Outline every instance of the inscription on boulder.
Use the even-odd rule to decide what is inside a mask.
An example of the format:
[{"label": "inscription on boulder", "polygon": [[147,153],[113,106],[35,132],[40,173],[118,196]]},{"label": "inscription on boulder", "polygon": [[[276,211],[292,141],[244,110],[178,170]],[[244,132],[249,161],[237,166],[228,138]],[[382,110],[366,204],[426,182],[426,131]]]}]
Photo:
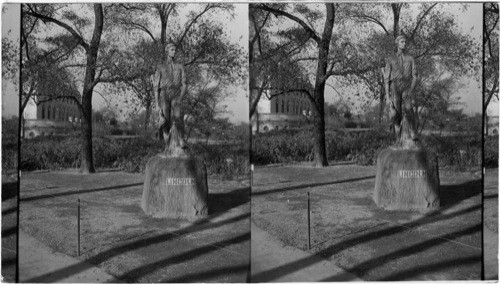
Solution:
[{"label": "inscription on boulder", "polygon": [[166,181],[166,185],[194,185],[196,182],[194,178],[167,178]]},{"label": "inscription on boulder", "polygon": [[401,178],[425,178],[427,175],[427,171],[425,170],[400,170],[398,176]]}]

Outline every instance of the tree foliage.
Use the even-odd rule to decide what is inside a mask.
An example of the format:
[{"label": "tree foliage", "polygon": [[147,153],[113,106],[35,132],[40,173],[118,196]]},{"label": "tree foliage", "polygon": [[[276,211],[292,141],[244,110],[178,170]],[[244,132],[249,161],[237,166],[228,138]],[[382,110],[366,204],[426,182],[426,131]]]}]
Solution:
[{"label": "tree foliage", "polygon": [[499,63],[498,59],[499,51],[498,25],[499,17],[499,12],[498,3],[484,3],[484,18],[483,37],[484,59],[483,63],[484,67],[484,88],[485,86],[484,95],[483,112],[486,114],[487,107],[494,97],[498,101],[499,81]]},{"label": "tree foliage", "polygon": [[[285,83],[277,84],[282,91],[295,91],[297,84],[288,84],[287,81],[302,82],[296,78],[304,78],[312,87],[309,96],[315,108],[315,165],[325,165],[324,144],[324,106],[324,90],[326,85],[341,87],[344,96],[360,96],[372,100],[385,101],[381,71],[387,57],[395,52],[394,38],[402,32],[408,37],[409,53],[415,57],[419,71],[419,77],[424,79],[419,81],[416,110],[421,115],[431,113],[437,99],[444,100],[460,86],[457,82],[464,76],[472,76],[479,81],[479,46],[471,36],[461,33],[458,26],[458,19],[448,12],[446,4],[424,3],[420,4],[406,3],[290,4],[274,3],[250,5],[250,59],[251,75],[258,79],[251,80],[251,89],[256,90],[252,95],[252,107],[257,104],[265,78],[272,78]],[[301,67],[288,69],[289,76],[277,76],[273,74],[278,68],[280,62],[287,62],[287,66],[299,66]],[[380,109],[380,116],[384,113],[382,102]],[[274,57],[279,58],[275,61],[267,59]],[[285,54],[281,57],[277,57],[276,54]]]},{"label": "tree foliage", "polygon": [[[84,120],[82,126],[83,136],[82,171],[93,172],[92,137],[92,96],[94,92],[108,98],[121,94],[134,94],[133,98],[124,98],[130,102],[139,101],[139,106],[145,106],[147,110],[146,121],[149,121],[152,98],[152,86],[150,79],[156,66],[162,59],[165,44],[170,40],[177,44],[180,61],[187,66],[187,71],[190,81],[190,95],[201,94],[204,89],[218,86],[221,91],[216,93],[218,100],[228,94],[221,88],[244,79],[244,53],[242,47],[231,42],[220,22],[216,21],[213,13],[220,12],[230,18],[233,6],[224,4],[212,4],[185,6],[173,3],[137,4],[26,4],[22,6],[23,16],[22,42],[24,70],[23,87],[26,102],[33,94],[43,94],[45,99],[51,99],[63,97],[76,90],[82,95],[78,103],[82,111]],[[179,24],[179,12],[181,8],[191,9],[184,24]]]},{"label": "tree foliage", "polygon": [[182,9],[187,6],[175,3],[151,4],[122,4],[114,5],[111,17],[116,24],[115,30],[120,33],[140,39],[131,45],[128,62],[117,62],[123,66],[116,68],[115,72],[128,72],[130,66],[136,66],[143,70],[142,74],[138,78],[111,85],[110,90],[128,94],[130,90],[135,96],[137,106],[146,108],[145,126],[149,125],[149,121],[154,102],[154,95],[150,77],[154,72],[156,65],[164,58],[164,46],[170,41],[175,43],[177,47],[177,60],[186,66],[186,72],[189,78],[188,89],[188,95],[207,94],[203,90],[218,86],[219,90],[217,98],[218,102],[228,95],[224,91],[228,86],[241,83],[245,76],[243,67],[245,55],[241,47],[231,42],[227,36],[220,22],[214,20],[214,16],[232,18],[233,5],[221,4],[210,4],[193,6],[184,22],[180,21]]}]

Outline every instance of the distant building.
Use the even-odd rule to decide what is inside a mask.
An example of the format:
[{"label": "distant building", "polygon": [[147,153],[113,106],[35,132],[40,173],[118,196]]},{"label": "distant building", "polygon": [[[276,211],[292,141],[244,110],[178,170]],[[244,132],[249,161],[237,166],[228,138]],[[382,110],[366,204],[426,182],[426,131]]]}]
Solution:
[{"label": "distant building", "polygon": [[274,130],[284,129],[298,127],[309,121],[312,117],[313,112],[312,105],[307,95],[301,92],[293,92],[276,95],[272,95],[277,91],[266,91],[262,95],[257,107],[255,114],[251,117],[252,133],[262,132],[266,132]]},{"label": "distant building", "polygon": [[[41,135],[45,135],[62,134],[71,132],[77,130],[81,123],[82,115],[78,104],[74,99],[66,97],[66,98],[49,99],[48,97],[41,95],[31,97],[23,113],[22,118],[22,132],[21,134],[23,138],[32,138]],[[73,96],[81,103],[81,95],[75,92]]]}]

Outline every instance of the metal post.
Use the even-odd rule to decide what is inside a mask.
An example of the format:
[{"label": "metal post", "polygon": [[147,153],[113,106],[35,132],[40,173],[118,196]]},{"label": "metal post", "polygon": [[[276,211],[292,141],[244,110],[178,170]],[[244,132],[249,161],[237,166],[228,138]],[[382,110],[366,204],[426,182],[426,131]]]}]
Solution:
[{"label": "metal post", "polygon": [[77,253],[79,258],[80,256],[80,199],[78,199],[78,211],[77,218],[78,216],[77,222],[78,238],[78,244]]},{"label": "metal post", "polygon": [[307,208],[308,212],[307,216],[308,224],[308,250],[310,250],[311,242],[310,222],[310,194],[308,191],[307,196]]},{"label": "metal post", "polygon": [[253,178],[254,166],[255,165],[251,164],[251,175],[250,180],[251,178],[250,183],[251,188],[253,185]]}]

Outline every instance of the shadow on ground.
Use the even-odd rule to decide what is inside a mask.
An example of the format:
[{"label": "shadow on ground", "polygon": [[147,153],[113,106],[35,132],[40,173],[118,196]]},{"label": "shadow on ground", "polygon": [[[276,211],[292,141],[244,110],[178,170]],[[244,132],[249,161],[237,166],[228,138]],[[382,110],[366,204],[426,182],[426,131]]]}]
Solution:
[{"label": "shadow on ground", "polygon": [[92,189],[86,189],[64,192],[60,192],[48,194],[44,194],[26,197],[21,197],[21,202],[29,201],[33,201],[42,199],[58,197],[64,196],[75,195],[104,191],[113,190],[142,185],[144,183],[133,183],[129,184],[126,184],[114,186]]},{"label": "shadow on ground", "polygon": [[227,192],[219,193],[209,193],[208,203],[209,205],[209,215],[218,214],[225,212],[231,209],[239,206],[249,202],[250,200],[250,187],[246,187],[242,188],[232,189]]},{"label": "shadow on ground", "polygon": [[483,229],[484,251],[483,258],[484,256],[484,264],[485,280],[498,280],[498,206],[499,202],[498,197],[498,168],[486,169],[484,176],[484,195],[483,204],[484,208],[483,213]]},{"label": "shadow on ground", "polygon": [[1,273],[4,278],[4,281],[12,283],[16,281],[17,259],[17,229],[18,231],[17,222],[17,205],[18,189],[17,176],[8,176],[2,175],[2,220],[1,224],[2,236],[2,244],[1,257],[2,269]]},{"label": "shadow on ground", "polygon": [[469,181],[460,184],[444,185],[440,185],[440,192],[441,206],[451,206],[461,202],[462,201],[470,198],[477,195],[480,195],[482,191],[482,179],[477,179]]},{"label": "shadow on ground", "polygon": [[[65,219],[65,215],[74,214],[74,209],[67,207],[67,203],[77,197],[83,198],[86,208],[82,213],[86,216],[81,222],[87,226],[82,232],[88,239],[84,242],[92,248],[84,249],[85,253],[81,259],[89,263],[100,267],[120,281],[129,282],[178,282],[182,281],[203,282],[243,282],[248,279],[250,230],[249,221],[249,186],[236,187],[226,186],[209,195],[209,217],[190,222],[179,219],[157,219],[144,215],[139,205],[142,192],[142,182],[133,182],[143,177],[136,175],[109,172],[101,183],[111,182],[108,176],[116,174],[114,183],[120,182],[124,184],[105,185],[94,188],[65,188],[63,193],[50,190],[42,195],[23,195],[21,205],[21,218],[25,220],[40,214],[45,215],[33,221],[23,223],[23,230],[30,232],[38,232],[37,239],[66,254],[74,256],[71,233],[67,236],[56,236],[56,232],[67,230],[74,230],[70,220]],[[82,271],[78,265],[73,265],[30,278],[26,282],[42,282],[50,276],[54,282],[54,274],[61,275],[59,280]],[[48,182],[57,183],[56,177],[45,178],[39,175],[26,178],[43,179],[46,185]],[[50,224],[42,224],[49,216],[55,214],[58,218]],[[50,242],[49,237],[56,237],[58,241]],[[54,210],[47,209],[49,203]],[[67,176],[76,180],[78,177]],[[36,184],[35,179],[29,184]]]},{"label": "shadow on ground", "polygon": [[[352,166],[342,170],[335,169],[342,174],[333,175],[334,171],[325,171],[325,175],[329,175],[333,181],[329,182],[293,185],[293,180],[286,186],[278,188],[274,186],[268,190],[265,185],[259,186],[252,194],[252,220],[258,225],[287,244],[306,250],[305,223],[304,188],[317,198],[311,200],[314,246],[312,250],[315,254],[331,260],[349,272],[353,273],[366,280],[479,280],[481,269],[481,189],[481,180],[471,176],[456,184],[451,184],[453,177],[445,178],[441,190],[442,206],[439,210],[425,213],[411,212],[385,211],[376,207],[372,200],[374,177],[366,174],[374,171],[374,168]],[[314,257],[310,256],[254,275],[251,278],[266,282],[296,271],[297,267],[307,267],[314,263]],[[257,181],[272,173],[270,168],[255,173]],[[297,181],[305,178],[307,171],[301,176],[294,177]],[[334,281],[334,279],[323,279],[323,281]],[[340,176],[345,178],[335,181]]]},{"label": "shadow on ground", "polygon": [[5,182],[7,183],[2,183],[2,202],[6,201],[12,198],[16,198],[18,195],[18,186],[17,182]]}]

